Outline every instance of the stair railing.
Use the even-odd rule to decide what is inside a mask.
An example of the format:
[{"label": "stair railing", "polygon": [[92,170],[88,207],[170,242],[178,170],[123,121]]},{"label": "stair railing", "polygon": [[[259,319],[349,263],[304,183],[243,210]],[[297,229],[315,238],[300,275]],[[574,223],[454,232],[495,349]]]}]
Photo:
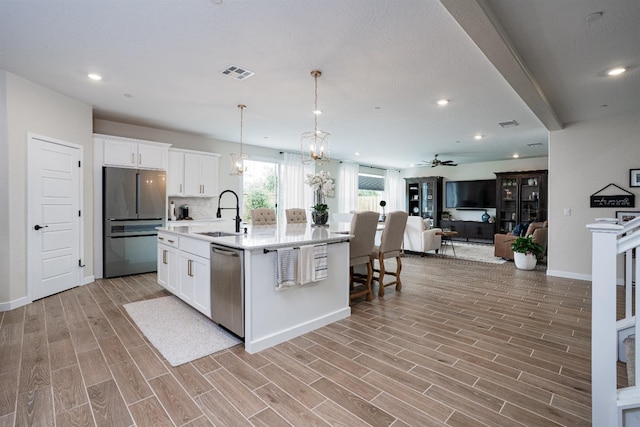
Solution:
[{"label": "stair railing", "polygon": [[[632,316],[634,307],[640,307],[640,292],[636,292],[635,301],[632,301],[633,279],[633,260],[640,245],[640,216],[621,225],[602,222],[586,225],[592,234],[592,395],[592,426],[597,427],[609,427],[622,425],[622,410],[640,407],[640,369],[636,368],[635,386],[617,390],[618,331],[616,319],[616,288],[618,281],[618,259],[624,257],[625,309],[625,316],[629,321]],[[640,367],[640,339],[636,339],[635,359],[636,367]],[[634,324],[636,331],[640,331],[640,316],[636,316]],[[640,263],[636,263],[635,272],[637,278],[640,274]]]}]

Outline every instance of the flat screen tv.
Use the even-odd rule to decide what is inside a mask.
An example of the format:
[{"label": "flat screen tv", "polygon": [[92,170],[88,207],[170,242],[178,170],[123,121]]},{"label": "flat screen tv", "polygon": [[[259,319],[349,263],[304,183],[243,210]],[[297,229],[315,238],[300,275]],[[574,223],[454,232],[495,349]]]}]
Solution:
[{"label": "flat screen tv", "polygon": [[469,209],[483,209],[496,207],[496,179],[491,180],[457,181],[446,181],[446,208]]}]

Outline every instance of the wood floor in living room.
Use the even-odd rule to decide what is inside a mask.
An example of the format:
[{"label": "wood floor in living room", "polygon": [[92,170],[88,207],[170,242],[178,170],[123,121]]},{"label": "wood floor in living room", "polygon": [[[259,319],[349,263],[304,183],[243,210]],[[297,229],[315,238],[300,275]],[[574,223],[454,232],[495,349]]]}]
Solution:
[{"label": "wood floor in living room", "polygon": [[134,301],[167,295],[155,282],[155,273],[100,281],[58,294],[0,315],[0,426],[47,425],[171,426],[238,425],[274,426],[278,425],[467,426],[590,426],[591,411],[590,358],[591,283],[546,276],[542,265],[533,271],[518,271],[511,262],[501,265],[437,257],[404,256],[402,292],[388,286],[384,297],[354,302],[351,317],[251,356],[239,345],[173,369],[132,323],[121,305]]}]

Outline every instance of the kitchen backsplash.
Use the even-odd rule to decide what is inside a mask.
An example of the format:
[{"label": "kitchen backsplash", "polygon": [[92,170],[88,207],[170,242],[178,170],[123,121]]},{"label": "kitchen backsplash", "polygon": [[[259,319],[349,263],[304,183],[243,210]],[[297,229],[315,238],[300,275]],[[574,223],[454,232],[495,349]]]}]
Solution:
[{"label": "kitchen backsplash", "polygon": [[169,197],[169,205],[173,201],[176,207],[176,215],[180,215],[180,211],[179,207],[183,205],[188,205],[189,209],[189,216],[195,220],[211,219],[215,218],[217,206],[217,198],[179,197]]}]

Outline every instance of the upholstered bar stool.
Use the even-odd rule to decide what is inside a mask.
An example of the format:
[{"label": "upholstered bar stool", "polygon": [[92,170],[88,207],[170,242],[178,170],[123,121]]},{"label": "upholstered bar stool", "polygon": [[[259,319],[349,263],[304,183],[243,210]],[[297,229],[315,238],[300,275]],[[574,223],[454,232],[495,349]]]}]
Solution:
[{"label": "upholstered bar stool", "polygon": [[[373,280],[379,281],[379,289],[378,294],[380,297],[384,296],[384,287],[396,284],[396,290],[400,292],[402,285],[400,275],[402,266],[401,257],[402,247],[405,229],[408,217],[408,213],[403,211],[396,211],[388,214],[385,222],[385,226],[382,233],[380,245],[374,247],[370,255],[373,264],[377,259],[380,268],[373,271],[379,273],[378,277],[374,276]],[[386,270],[384,262],[388,258],[396,258],[396,269],[394,273]],[[390,275],[396,277],[392,282],[384,283],[384,275]]]},{"label": "upholstered bar stool", "polygon": [[299,208],[291,208],[285,210],[287,224],[307,223],[307,218],[305,209]]},{"label": "upholstered bar stool", "polygon": [[[363,296],[365,296],[367,301],[371,301],[373,297],[371,285],[373,276],[373,262],[370,256],[372,250],[374,246],[374,242],[378,221],[379,213],[370,211],[354,213],[351,223],[350,234],[354,236],[350,241],[350,258],[349,262],[350,270],[350,306],[353,299]],[[367,275],[357,274],[354,271],[354,267],[364,264],[367,266]],[[355,285],[360,283],[362,286]]]},{"label": "upholstered bar stool", "polygon": [[252,225],[275,225],[277,222],[275,213],[275,209],[264,208],[255,209],[251,210],[251,221]]}]

